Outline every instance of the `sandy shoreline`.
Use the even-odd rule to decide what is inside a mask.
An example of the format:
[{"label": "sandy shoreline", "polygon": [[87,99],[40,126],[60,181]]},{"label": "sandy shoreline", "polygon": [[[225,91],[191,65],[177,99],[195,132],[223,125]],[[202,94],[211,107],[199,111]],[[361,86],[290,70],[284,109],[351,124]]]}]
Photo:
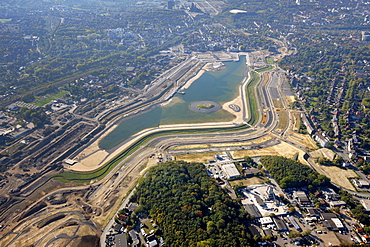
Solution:
[{"label": "sandy shoreline", "polygon": [[191,85],[191,84],[202,76],[206,71],[205,69],[201,69],[195,76],[189,79],[181,89],[188,89]]},{"label": "sandy shoreline", "polygon": [[[98,168],[107,161],[113,158],[123,151],[135,142],[139,138],[146,134],[159,130],[166,129],[189,128],[200,127],[207,128],[211,126],[232,126],[243,123],[243,114],[244,110],[243,108],[241,96],[239,91],[239,95],[231,101],[227,102],[222,105],[222,108],[236,117],[233,120],[229,122],[190,124],[162,125],[157,128],[146,129],[137,133],[135,138],[124,144],[118,148],[112,153],[110,154],[105,150],[99,148],[99,142],[119,125],[115,125],[110,128],[100,137],[92,144],[84,150],[74,159],[78,161],[75,165],[67,167],[71,170],[78,171],[90,171],[94,170]],[[192,83],[201,77],[206,71],[211,70],[210,66],[213,64],[206,64],[196,75],[188,80],[182,88],[182,89],[186,89],[190,87]],[[231,104],[236,104],[242,109],[238,112],[233,111],[229,106]],[[173,98],[168,101],[163,103],[162,106],[167,105],[171,102]]]},{"label": "sandy shoreline", "polygon": [[94,142],[80,153],[73,159],[79,162],[74,165],[69,167],[69,169],[76,171],[90,171],[96,169],[109,154],[106,150],[100,149],[99,144],[99,142],[118,126],[117,124],[112,126],[104,133]]}]

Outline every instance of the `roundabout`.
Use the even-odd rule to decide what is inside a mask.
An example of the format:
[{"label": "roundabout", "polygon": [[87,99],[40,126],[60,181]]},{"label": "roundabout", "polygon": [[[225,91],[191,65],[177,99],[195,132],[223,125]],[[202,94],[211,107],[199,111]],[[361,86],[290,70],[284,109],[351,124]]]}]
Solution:
[{"label": "roundabout", "polygon": [[189,104],[189,109],[195,112],[202,113],[211,113],[219,110],[223,107],[218,103],[213,101],[197,101]]}]

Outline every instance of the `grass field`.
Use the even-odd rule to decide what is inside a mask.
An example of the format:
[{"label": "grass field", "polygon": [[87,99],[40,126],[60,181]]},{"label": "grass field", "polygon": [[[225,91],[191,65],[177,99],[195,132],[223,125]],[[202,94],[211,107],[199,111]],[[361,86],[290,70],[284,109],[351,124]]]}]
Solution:
[{"label": "grass field", "polygon": [[168,150],[173,150],[190,149],[199,149],[206,148],[223,147],[236,146],[247,145],[251,145],[250,141],[245,143],[233,143],[229,145],[227,144],[229,143],[223,143],[207,144],[189,145],[184,145],[173,147],[175,148],[171,148]]},{"label": "grass field", "polygon": [[255,71],[259,73],[267,71],[272,69],[276,66],[269,65],[268,67],[262,68],[255,70]]},{"label": "grass field", "polygon": [[268,57],[265,58],[267,59],[265,59],[267,64],[272,65],[274,62],[272,58]]},{"label": "grass field", "polygon": [[275,108],[284,108],[284,107],[281,100],[279,99],[272,99],[273,103]]},{"label": "grass field", "polygon": [[245,150],[235,151],[230,151],[231,154],[234,159],[244,158],[245,156],[256,157],[256,156],[271,155],[283,156],[287,158],[291,158],[291,159],[296,155],[294,154],[299,153],[299,155],[298,160],[303,163],[306,164],[305,160],[303,158],[304,152],[287,143],[283,142],[280,142],[282,143],[273,146],[264,148],[256,149]]},{"label": "grass field", "polygon": [[262,82],[262,86],[265,86],[269,80],[269,74],[267,73],[265,73],[265,79],[263,83]]},{"label": "grass field", "polygon": [[254,125],[257,123],[258,119],[258,110],[257,99],[258,95],[256,95],[256,86],[260,79],[260,77],[256,72],[252,71],[250,80],[247,86],[248,107],[250,109],[248,109],[250,114],[248,122],[250,125]]},{"label": "grass field", "polygon": [[293,132],[293,133],[290,134],[289,137],[305,146],[311,150],[315,150],[318,149],[318,148],[315,141],[307,134],[302,134]]},{"label": "grass field", "polygon": [[67,91],[63,91],[59,92],[59,93],[44,99],[36,103],[32,103],[35,105],[40,107],[45,105],[52,101],[53,100],[54,100],[67,94],[69,94],[69,92]]},{"label": "grass field", "polygon": [[180,155],[176,156],[176,160],[183,160],[189,162],[207,162],[210,160],[214,160],[215,158],[213,157],[217,154],[221,154],[218,152],[211,152],[209,153],[199,153]]},{"label": "grass field", "polygon": [[344,169],[334,166],[325,166],[317,164],[316,164],[318,167],[322,169],[325,173],[324,175],[328,176],[334,184],[336,184],[346,189],[352,190],[355,191],[354,187],[351,183],[348,178],[358,177],[358,175],[352,170],[348,169]]},{"label": "grass field", "polygon": [[287,128],[288,122],[289,121],[287,112],[282,110],[278,112],[279,119],[279,123],[277,129],[278,130],[282,131],[286,129],[284,128]]},{"label": "grass field", "polygon": [[301,118],[299,113],[293,113],[293,116],[295,120],[295,124],[293,130],[294,131],[298,131],[300,128],[302,121],[301,123]]}]

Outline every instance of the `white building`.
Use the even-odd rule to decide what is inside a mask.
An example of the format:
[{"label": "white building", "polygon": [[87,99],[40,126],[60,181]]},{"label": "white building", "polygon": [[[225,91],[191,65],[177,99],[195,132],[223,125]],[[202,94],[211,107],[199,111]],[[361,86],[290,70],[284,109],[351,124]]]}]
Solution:
[{"label": "white building", "polygon": [[342,222],[339,220],[341,219],[335,218],[330,219],[332,220],[337,228],[340,229],[344,228],[344,226]]},{"label": "white building", "polygon": [[222,166],[222,169],[225,174],[227,178],[227,179],[231,179],[237,177],[241,175],[240,173],[234,164],[227,164]]},{"label": "white building", "polygon": [[270,217],[264,217],[260,219],[261,226],[262,225],[267,225],[274,224],[274,222],[272,218]]}]

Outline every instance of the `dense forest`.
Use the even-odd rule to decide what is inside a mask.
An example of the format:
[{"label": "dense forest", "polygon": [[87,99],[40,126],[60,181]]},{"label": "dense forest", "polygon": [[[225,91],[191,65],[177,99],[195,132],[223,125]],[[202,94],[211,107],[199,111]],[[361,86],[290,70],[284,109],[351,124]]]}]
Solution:
[{"label": "dense forest", "polygon": [[260,160],[263,165],[277,182],[281,188],[285,189],[286,188],[301,187],[308,186],[309,188],[313,188],[318,186],[329,185],[331,180],[325,176],[320,174],[308,166],[301,163],[284,157],[278,156],[263,156]]},{"label": "dense forest", "polygon": [[253,241],[244,223],[249,217],[240,204],[234,201],[206,174],[204,166],[198,163],[188,163],[180,161],[161,164],[152,168],[144,179],[139,184],[136,191],[131,200],[138,202],[140,206],[135,213],[147,213],[156,221],[162,230],[166,242],[171,246],[249,246],[253,245]]}]

